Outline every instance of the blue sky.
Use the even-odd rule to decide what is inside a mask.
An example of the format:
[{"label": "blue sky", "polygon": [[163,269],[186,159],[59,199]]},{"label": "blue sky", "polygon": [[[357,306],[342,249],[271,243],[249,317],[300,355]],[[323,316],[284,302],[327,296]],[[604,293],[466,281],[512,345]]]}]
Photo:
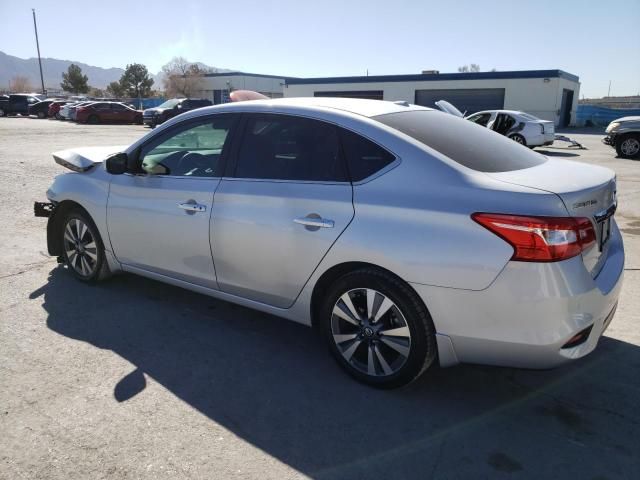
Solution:
[{"label": "blue sky", "polygon": [[173,56],[179,55],[214,66],[252,72],[306,77],[356,75],[396,74],[417,73],[426,68],[454,73],[461,64],[476,63],[484,70],[518,70],[559,68],[580,76],[582,97],[605,96],[611,79],[611,95],[631,95],[640,93],[640,0],[559,0],[503,1],[355,0],[209,1],[201,0],[107,1],[46,1],[14,2],[0,0],[0,51],[24,58],[36,56],[30,7],[36,8],[42,56],[73,60],[104,67],[124,67],[127,63],[142,62],[154,73]]}]

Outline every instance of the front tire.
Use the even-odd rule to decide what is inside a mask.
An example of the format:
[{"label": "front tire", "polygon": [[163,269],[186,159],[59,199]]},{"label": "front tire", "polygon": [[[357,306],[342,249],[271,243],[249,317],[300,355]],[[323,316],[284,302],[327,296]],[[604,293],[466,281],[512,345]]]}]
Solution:
[{"label": "front tire", "polygon": [[432,365],[437,355],[434,324],[426,308],[415,292],[405,283],[393,275],[377,269],[367,268],[349,273],[339,278],[328,290],[320,311],[321,328],[333,356],[344,370],[358,381],[377,388],[394,388],[406,385],[417,379],[424,371]]},{"label": "front tire", "polygon": [[522,135],[518,134],[514,134],[508,137],[517,143],[518,143],[524,146],[527,146],[527,143],[525,139]]},{"label": "front tire", "polygon": [[617,155],[623,158],[631,159],[640,158],[640,134],[626,134],[628,135],[623,135],[616,139],[616,143],[615,147],[616,149]]},{"label": "front tire", "polygon": [[59,234],[61,236],[62,254],[64,262],[72,274],[81,281],[88,283],[94,283],[109,276],[109,270],[105,255],[104,246],[96,226],[89,216],[80,209],[72,209],[64,216]]}]

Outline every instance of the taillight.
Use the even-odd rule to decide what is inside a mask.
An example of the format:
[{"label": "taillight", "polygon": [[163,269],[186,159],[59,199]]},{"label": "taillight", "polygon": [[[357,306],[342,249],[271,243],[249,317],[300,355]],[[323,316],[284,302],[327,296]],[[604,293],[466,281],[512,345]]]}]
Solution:
[{"label": "taillight", "polygon": [[76,113],[83,112],[87,109],[84,107],[79,107],[76,109]]},{"label": "taillight", "polygon": [[595,242],[595,231],[589,218],[520,216],[503,214],[476,213],[472,215],[472,219],[509,243],[515,249],[511,260],[520,261],[551,262],[563,260],[576,256],[589,247]]}]

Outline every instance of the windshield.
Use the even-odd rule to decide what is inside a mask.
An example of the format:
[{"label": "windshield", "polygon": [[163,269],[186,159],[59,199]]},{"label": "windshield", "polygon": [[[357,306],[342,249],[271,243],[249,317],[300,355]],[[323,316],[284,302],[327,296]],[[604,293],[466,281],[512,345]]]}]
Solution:
[{"label": "windshield", "polygon": [[181,99],[172,99],[163,103],[156,108],[172,108],[176,106],[177,104],[181,102]]},{"label": "windshield", "polygon": [[416,110],[376,116],[372,118],[411,137],[462,165],[471,169],[484,172],[500,172],[518,170],[532,167],[546,162],[545,157],[528,149],[505,137],[497,135],[492,131],[468,121],[451,115],[429,110]]}]

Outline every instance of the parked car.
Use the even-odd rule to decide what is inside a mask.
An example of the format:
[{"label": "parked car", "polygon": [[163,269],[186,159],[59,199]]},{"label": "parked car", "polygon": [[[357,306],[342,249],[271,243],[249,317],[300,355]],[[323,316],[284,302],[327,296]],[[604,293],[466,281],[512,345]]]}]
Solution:
[{"label": "parked car", "polygon": [[603,140],[604,143],[615,148],[618,156],[625,158],[631,158],[635,159],[640,158],[640,116],[623,117],[612,122],[608,125],[605,131],[607,135]]},{"label": "parked car", "polygon": [[59,119],[62,120],[69,120],[70,118],[71,108],[81,102],[71,102],[62,106],[59,111]]},{"label": "parked car", "polygon": [[622,283],[624,260],[622,237],[614,219],[616,183],[614,171],[594,165],[550,158],[530,151],[471,122],[424,107],[363,99],[298,98],[231,103],[191,111],[148,133],[131,146],[70,150],[53,153],[55,160],[75,173],[57,176],[47,191],[49,202],[35,204],[35,215],[49,217],[47,230],[49,254],[59,257],[76,278],[93,283],[119,271],[131,272],[318,327],[338,363],[357,380],[379,387],[395,387],[412,381],[438,361],[442,367],[464,362],[545,369],[583,357],[593,350],[614,315]]},{"label": "parked car", "polygon": [[33,104],[28,107],[28,114],[36,116],[41,119],[47,118],[48,114],[49,107],[54,100],[52,99],[48,99]]},{"label": "parked car", "polygon": [[548,146],[554,144],[555,134],[555,126],[553,122],[540,119],[525,112],[508,110],[490,110],[477,112],[465,117],[457,108],[444,100],[441,100],[435,103],[443,111],[468,120],[490,129],[515,141],[520,144],[532,148],[540,146]]},{"label": "parked car", "polygon": [[83,106],[79,106],[76,110],[75,117],[76,121],[83,123],[135,123],[142,124],[142,112],[134,109],[125,104],[113,102],[95,102]]},{"label": "parked car", "polygon": [[29,107],[34,104],[40,102],[39,98],[30,94],[10,94],[7,99],[0,99],[0,117],[16,115],[18,114],[25,115],[29,115]]},{"label": "parked car", "polygon": [[144,110],[143,115],[144,124],[153,127],[160,124],[177,115],[194,109],[212,105],[212,101],[205,99],[172,99],[165,102],[157,107]]},{"label": "parked car", "polygon": [[94,103],[96,103],[92,100],[88,100],[90,101],[85,101],[72,105],[69,109],[68,115],[68,119],[72,120],[73,121],[77,121],[77,110],[82,107],[90,105]]},{"label": "parked car", "polygon": [[53,102],[49,105],[48,114],[49,117],[52,118],[60,119],[60,109],[65,105],[72,102],[66,100],[62,100],[58,101]]}]

